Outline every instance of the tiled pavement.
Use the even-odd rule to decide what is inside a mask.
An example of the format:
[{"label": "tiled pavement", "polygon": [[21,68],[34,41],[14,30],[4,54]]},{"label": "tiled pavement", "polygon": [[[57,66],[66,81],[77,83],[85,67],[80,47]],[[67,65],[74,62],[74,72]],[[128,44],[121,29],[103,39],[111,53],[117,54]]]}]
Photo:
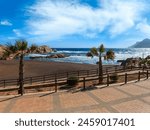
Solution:
[{"label": "tiled pavement", "polygon": [[150,80],[144,80],[146,81],[135,82],[137,83],[132,83],[124,85],[112,86],[104,88],[100,88],[83,91],[79,91],[74,93],[70,92],[60,92],[51,94],[51,93],[32,94],[28,95],[12,97],[0,97],[0,112],[8,113],[11,112],[37,112],[41,113],[54,112],[60,113],[58,112],[88,112],[93,113],[97,112],[108,113],[115,113],[122,112],[131,113],[135,112],[142,113],[150,112]]}]

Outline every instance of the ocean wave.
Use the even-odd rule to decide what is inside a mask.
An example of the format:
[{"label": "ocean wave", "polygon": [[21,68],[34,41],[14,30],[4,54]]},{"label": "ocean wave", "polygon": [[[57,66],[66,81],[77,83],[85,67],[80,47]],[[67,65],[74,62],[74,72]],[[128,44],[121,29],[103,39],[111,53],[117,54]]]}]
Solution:
[{"label": "ocean wave", "polygon": [[48,56],[48,54],[30,54],[26,57],[44,57]]},{"label": "ocean wave", "polygon": [[[59,50],[58,48],[57,52],[46,54],[29,54],[28,57],[44,57],[42,58],[37,59],[35,60],[47,61],[64,62],[81,63],[94,64],[98,61],[98,57],[95,57],[91,58],[86,56],[86,52],[87,53],[89,49],[61,49]],[[113,50],[115,53],[115,60],[113,61],[107,61],[103,60],[103,64],[118,64],[117,61],[118,60],[124,60],[131,57],[140,57],[144,58],[149,55],[150,55],[150,49],[144,48],[140,49],[134,48],[130,48],[122,49],[124,48],[119,49],[115,48]],[[56,54],[54,53],[58,54],[56,53],[62,53],[68,55],[68,57],[62,58],[43,58],[45,57],[52,54]],[[108,50],[107,48],[106,50]]]}]

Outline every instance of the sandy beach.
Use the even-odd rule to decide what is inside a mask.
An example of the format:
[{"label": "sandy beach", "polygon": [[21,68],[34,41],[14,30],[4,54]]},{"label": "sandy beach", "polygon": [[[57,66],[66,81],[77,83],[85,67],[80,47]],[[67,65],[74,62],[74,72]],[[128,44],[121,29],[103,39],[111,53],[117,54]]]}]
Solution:
[{"label": "sandy beach", "polygon": [[[34,61],[25,61],[24,64],[24,75],[25,77],[32,76],[36,76],[48,74],[53,73],[66,72],[82,70],[87,70],[94,69],[98,68],[98,65],[82,64],[72,63],[56,62]],[[0,80],[3,79],[11,79],[18,78],[18,71],[19,61],[17,60],[5,61],[1,60],[0,63]]]}]

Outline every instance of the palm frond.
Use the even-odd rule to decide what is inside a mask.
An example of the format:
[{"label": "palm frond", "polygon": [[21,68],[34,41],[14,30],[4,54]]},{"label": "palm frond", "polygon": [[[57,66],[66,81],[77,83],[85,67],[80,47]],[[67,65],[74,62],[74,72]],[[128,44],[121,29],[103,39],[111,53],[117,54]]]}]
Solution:
[{"label": "palm frond", "polygon": [[7,43],[5,49],[4,50],[10,51],[12,53],[16,53],[17,51],[17,47],[14,45],[10,43]]},{"label": "palm frond", "polygon": [[94,47],[90,49],[91,54],[94,56],[98,56],[99,55],[97,50],[98,49]]},{"label": "palm frond", "polygon": [[115,56],[115,54],[113,50],[108,50],[106,53],[106,59],[108,60],[111,59],[109,60],[114,60]]},{"label": "palm frond", "polygon": [[15,44],[16,48],[17,46],[18,51],[23,51],[27,50],[27,48],[28,44],[26,40],[17,40]]},{"label": "palm frond", "polygon": [[104,53],[105,51],[104,45],[102,43],[98,49],[100,53]]}]

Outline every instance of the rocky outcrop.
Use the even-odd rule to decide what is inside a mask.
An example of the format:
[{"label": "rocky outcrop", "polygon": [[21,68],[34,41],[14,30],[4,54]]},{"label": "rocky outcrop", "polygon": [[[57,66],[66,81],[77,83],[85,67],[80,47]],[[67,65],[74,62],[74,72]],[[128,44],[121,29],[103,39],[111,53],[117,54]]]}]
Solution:
[{"label": "rocky outcrop", "polygon": [[[29,51],[28,49],[26,53],[28,54],[32,53],[41,54],[45,53],[49,53],[53,52],[53,49],[52,49],[45,45],[37,47],[34,51],[31,52],[30,48]],[[15,58],[15,54],[11,54],[10,56],[6,58],[3,56],[4,50],[5,47],[0,45],[0,59],[9,60],[11,60]],[[29,57],[33,59],[34,58],[40,58],[38,57]],[[58,57],[63,57],[63,55],[58,55]]]},{"label": "rocky outcrop", "polygon": [[150,55],[149,55],[144,59],[150,60]]},{"label": "rocky outcrop", "polygon": [[37,53],[35,54],[39,53],[37,54],[49,53],[53,52],[53,49],[52,49],[45,45],[37,47],[34,51],[31,52],[30,50],[28,53]]},{"label": "rocky outcrop", "polygon": [[0,46],[0,59],[2,59],[4,50],[4,46]]},{"label": "rocky outcrop", "polygon": [[38,47],[39,54],[40,53],[48,53],[53,52],[53,50],[47,46],[45,45]]},{"label": "rocky outcrop", "polygon": [[139,67],[142,60],[140,57],[138,58],[127,58],[126,60],[122,61],[121,66],[128,67],[134,67],[132,66],[137,67]]},{"label": "rocky outcrop", "polygon": [[88,57],[93,57],[93,55],[89,52],[85,55]]},{"label": "rocky outcrop", "polygon": [[52,54],[54,55],[50,55],[45,58],[65,58],[67,56],[63,54]]}]

